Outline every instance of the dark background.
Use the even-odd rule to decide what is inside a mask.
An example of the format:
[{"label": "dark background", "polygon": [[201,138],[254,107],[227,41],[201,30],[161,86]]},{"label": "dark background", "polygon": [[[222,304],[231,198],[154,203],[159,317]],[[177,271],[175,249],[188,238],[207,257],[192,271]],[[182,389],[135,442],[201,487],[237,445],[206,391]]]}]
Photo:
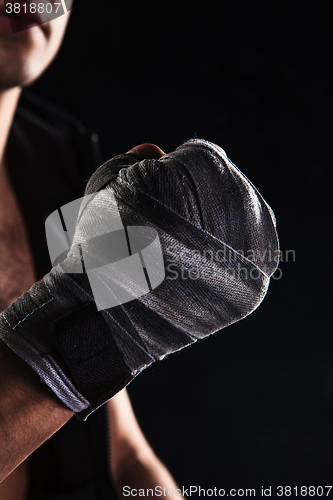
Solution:
[{"label": "dark background", "polygon": [[[332,485],[333,435],[333,372],[330,288],[332,269],[328,240],[332,225],[330,216],[332,111],[331,86],[331,30],[332,8],[330,2],[241,2],[185,1],[169,2],[81,0],[74,10],[64,45],[54,64],[30,90],[72,113],[100,136],[104,160],[143,142],[154,142],[167,152],[196,134],[222,146],[230,158],[252,181],[275,211],[283,259],[280,265],[282,277],[272,281],[266,299],[250,317],[152,366],[130,385],[129,390],[138,419],[154,449],[171,470],[179,484],[186,486],[247,488],[274,485]],[[295,258],[285,262],[286,250],[295,250]]]}]

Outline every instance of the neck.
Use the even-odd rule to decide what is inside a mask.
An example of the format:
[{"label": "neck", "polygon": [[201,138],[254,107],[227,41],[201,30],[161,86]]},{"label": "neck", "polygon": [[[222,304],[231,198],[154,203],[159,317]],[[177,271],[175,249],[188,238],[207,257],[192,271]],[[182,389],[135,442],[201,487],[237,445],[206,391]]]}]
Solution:
[{"label": "neck", "polygon": [[5,151],[9,133],[13,120],[14,115],[18,102],[21,92],[21,87],[16,87],[11,89],[0,92],[0,188],[4,179],[5,169]]}]

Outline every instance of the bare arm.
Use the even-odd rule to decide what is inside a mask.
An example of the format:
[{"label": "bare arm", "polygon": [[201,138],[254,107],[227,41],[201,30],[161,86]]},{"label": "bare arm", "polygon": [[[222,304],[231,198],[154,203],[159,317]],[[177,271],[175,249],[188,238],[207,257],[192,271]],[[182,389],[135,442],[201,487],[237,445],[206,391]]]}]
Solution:
[{"label": "bare arm", "polygon": [[[155,454],[147,441],[140,428],[133,411],[126,389],[124,389],[108,402],[108,416],[111,429],[111,450],[112,472],[117,484],[120,494],[125,486],[136,490],[149,488],[153,489],[157,486],[163,488],[176,490],[179,489],[170,473],[164,465]],[[121,498],[128,498],[128,495]],[[178,495],[177,498],[184,498]]]},{"label": "bare arm", "polygon": [[[0,341],[0,483],[36,449],[57,431],[73,416],[73,412],[66,407],[62,403],[28,365],[12,352],[4,343]],[[159,486],[176,490],[177,486],[170,473],[154,453],[144,436],[136,420],[127,392],[123,390],[108,403],[109,417],[112,428],[112,458],[113,472],[120,492],[125,485],[134,488],[152,488]]]},{"label": "bare arm", "polygon": [[4,343],[0,341],[0,482],[7,476],[38,447],[65,424],[72,417],[73,412],[66,407],[62,403],[28,365],[10,350]]}]

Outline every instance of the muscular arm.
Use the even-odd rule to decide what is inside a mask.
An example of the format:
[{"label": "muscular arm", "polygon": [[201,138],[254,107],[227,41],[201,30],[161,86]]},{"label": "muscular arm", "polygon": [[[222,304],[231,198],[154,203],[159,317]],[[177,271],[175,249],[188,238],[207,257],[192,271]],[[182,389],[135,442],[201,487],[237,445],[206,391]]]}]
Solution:
[{"label": "muscular arm", "polygon": [[29,366],[11,351],[4,343],[0,341],[0,481],[10,474],[13,470],[37,448],[67,422],[74,413],[63,405],[63,404]]},{"label": "muscular arm", "polygon": [[[37,448],[57,431],[73,416],[73,412],[66,407],[62,403],[28,365],[12,352],[4,343],[0,341],[0,481],[2,481]],[[123,390],[108,402],[108,411],[112,433],[112,448],[111,452],[113,471],[119,490],[124,486],[129,486],[133,488],[152,488],[156,486],[177,489],[177,486],[170,473],[154,453],[144,436],[136,420],[127,392]]]},{"label": "muscular arm", "polygon": [[[4,343],[0,341],[0,483],[37,448],[57,431],[73,416],[73,412],[66,407],[62,403],[28,365],[12,352]],[[108,403],[110,424],[112,429],[112,459],[113,471],[119,490],[124,486],[129,486],[133,488],[152,488],[156,486],[177,489],[177,486],[170,473],[156,456],[146,440],[136,420],[127,392],[123,390]]]},{"label": "muscular arm", "polygon": [[[163,488],[176,490],[178,487],[168,470],[155,454],[143,434],[135,417],[126,389],[124,389],[108,402],[108,416],[111,429],[111,450],[112,472],[117,484],[120,493],[122,493],[124,485],[138,490],[150,488],[154,490],[155,486],[159,486]],[[184,498],[179,496],[176,498]]]}]

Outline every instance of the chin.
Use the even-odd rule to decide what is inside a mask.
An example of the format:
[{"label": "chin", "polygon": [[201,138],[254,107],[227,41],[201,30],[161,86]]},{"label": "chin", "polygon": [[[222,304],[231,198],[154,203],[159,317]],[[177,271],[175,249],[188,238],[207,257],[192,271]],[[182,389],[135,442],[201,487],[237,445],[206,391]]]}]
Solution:
[{"label": "chin", "polygon": [[7,46],[5,51],[0,44],[0,89],[7,89],[19,86],[23,87],[31,84],[41,75],[48,65],[46,59],[48,59],[43,51],[34,51],[32,47],[26,47],[19,46],[11,47],[9,51]]},{"label": "chin", "polygon": [[4,30],[0,23],[0,89],[28,86],[41,76],[54,59],[61,45],[69,16],[67,15],[41,25],[19,32],[13,34],[10,29]]},{"label": "chin", "polygon": [[24,65],[22,67],[18,67],[16,64],[14,68],[7,65],[4,72],[1,62],[0,65],[0,89],[10,89],[16,87],[23,87],[31,84],[38,77],[40,73],[35,74]]}]

